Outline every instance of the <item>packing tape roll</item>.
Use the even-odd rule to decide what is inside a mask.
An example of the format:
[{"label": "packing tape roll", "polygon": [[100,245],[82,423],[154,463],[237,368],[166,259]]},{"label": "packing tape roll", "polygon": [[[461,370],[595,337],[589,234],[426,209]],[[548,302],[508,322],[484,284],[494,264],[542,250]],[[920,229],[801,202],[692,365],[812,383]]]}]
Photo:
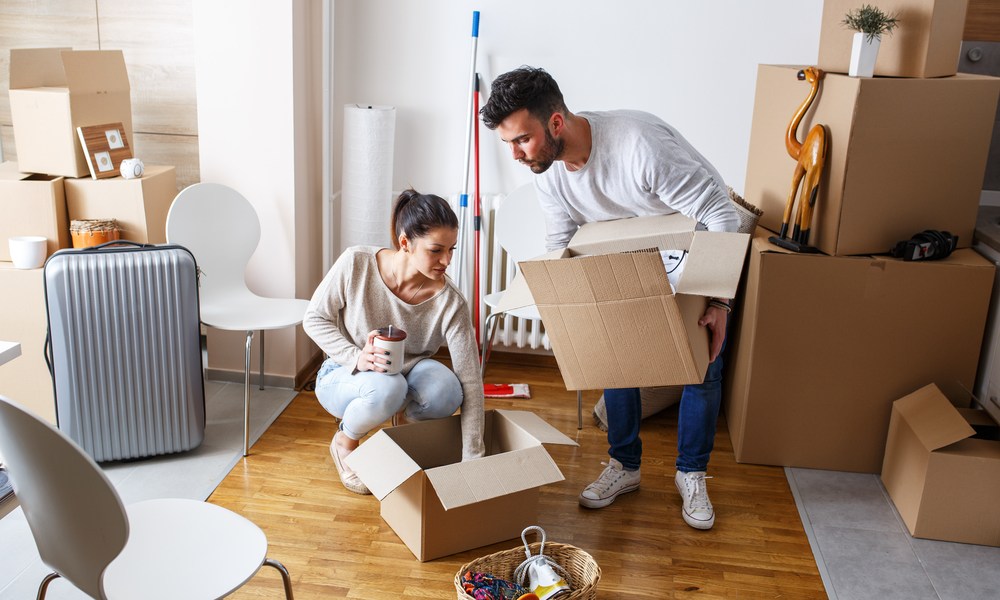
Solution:
[{"label": "packing tape roll", "polygon": [[394,136],[396,111],[394,107],[351,104],[347,104],[344,109],[343,168],[341,213],[340,250],[357,245],[370,245],[391,247],[390,223],[392,195]]}]

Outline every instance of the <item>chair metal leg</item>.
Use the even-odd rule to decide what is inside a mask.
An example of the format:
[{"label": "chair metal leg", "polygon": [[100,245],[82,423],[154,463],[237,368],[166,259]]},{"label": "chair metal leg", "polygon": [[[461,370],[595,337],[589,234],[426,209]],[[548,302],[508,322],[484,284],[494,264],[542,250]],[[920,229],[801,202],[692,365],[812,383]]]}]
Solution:
[{"label": "chair metal leg", "polygon": [[254,332],[252,330],[247,332],[245,350],[245,375],[244,406],[244,445],[243,456],[246,457],[249,453],[249,434],[250,412],[250,389],[251,351]]},{"label": "chair metal leg", "polygon": [[291,584],[290,576],[283,564],[278,561],[265,557],[264,564],[272,567],[279,571],[281,575],[285,593],[286,599],[293,600],[293,594]]},{"label": "chair metal leg", "polygon": [[260,329],[259,370],[259,389],[264,391],[264,354],[265,348],[264,343],[265,339],[264,335],[265,331]]},{"label": "chair metal leg", "polygon": [[497,326],[497,320],[504,314],[499,312],[492,312],[487,318],[484,324],[484,333],[485,339],[482,346],[481,367],[481,378],[485,373],[486,364],[488,360]]},{"label": "chair metal leg", "polygon": [[578,389],[577,393],[578,413],[578,430],[581,430],[583,427],[583,420],[582,397],[582,391]]},{"label": "chair metal leg", "polygon": [[44,578],[40,584],[36,598],[38,600],[43,600],[46,594],[48,585],[55,579],[59,578],[61,576],[57,573],[54,572],[49,574]]}]

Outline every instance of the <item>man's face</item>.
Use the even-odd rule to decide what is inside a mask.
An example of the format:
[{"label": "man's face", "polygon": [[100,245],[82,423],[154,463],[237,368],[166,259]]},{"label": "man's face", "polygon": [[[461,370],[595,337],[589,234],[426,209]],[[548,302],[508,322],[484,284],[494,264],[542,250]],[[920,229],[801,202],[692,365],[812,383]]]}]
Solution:
[{"label": "man's face", "polygon": [[499,124],[496,129],[502,139],[510,148],[514,159],[529,167],[534,173],[539,174],[545,172],[560,155],[564,147],[563,140],[555,137],[550,133],[549,129],[524,108],[511,114]]}]

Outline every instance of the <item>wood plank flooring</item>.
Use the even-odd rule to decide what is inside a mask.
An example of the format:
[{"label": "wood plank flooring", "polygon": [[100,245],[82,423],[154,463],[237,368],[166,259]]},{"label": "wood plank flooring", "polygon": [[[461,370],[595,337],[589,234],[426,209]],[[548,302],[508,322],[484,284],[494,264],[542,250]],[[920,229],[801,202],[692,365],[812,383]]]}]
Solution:
[{"label": "wood plank flooring", "polygon": [[[598,511],[579,507],[576,495],[602,471],[601,460],[607,461],[607,436],[593,425],[590,410],[600,393],[584,393],[584,429],[576,430],[576,393],[564,390],[558,371],[544,359],[516,359],[523,364],[496,359],[491,360],[486,382],[530,384],[532,399],[505,400],[487,399],[487,408],[531,409],[580,444],[579,448],[550,446],[549,451],[567,479],[542,489],[537,524],[546,529],[548,540],[575,545],[593,554],[602,569],[599,598],[826,598],[824,589],[782,468],[736,464],[724,418],[720,420],[708,487],[716,512],[716,526],[708,532],[689,528],[680,517],[680,500],[672,482],[676,452],[676,406],[643,422],[644,457],[641,489]],[[230,508],[258,523],[268,535],[270,556],[284,563],[291,573],[296,600],[335,598],[384,599],[405,597],[456,598],[452,580],[459,566],[477,557],[517,546],[521,540],[504,542],[424,563],[418,562],[380,517],[378,500],[348,492],[340,483],[327,448],[336,424],[310,393],[301,393],[222,483],[208,501]],[[281,598],[280,578],[274,570],[265,568],[233,598]]]}]

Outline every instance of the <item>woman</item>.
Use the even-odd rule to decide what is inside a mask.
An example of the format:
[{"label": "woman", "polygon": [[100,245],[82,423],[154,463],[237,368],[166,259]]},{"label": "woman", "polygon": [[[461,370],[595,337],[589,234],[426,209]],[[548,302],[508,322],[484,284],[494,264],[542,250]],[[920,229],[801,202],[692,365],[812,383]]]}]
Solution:
[{"label": "woman", "polygon": [[[408,421],[448,417],[461,407],[464,461],[484,456],[483,433],[484,411],[482,379],[479,370],[477,346],[468,305],[461,293],[444,273],[451,260],[458,235],[458,219],[446,201],[435,195],[420,194],[411,189],[400,194],[392,211],[393,248],[357,246],[346,249],[314,293],[303,322],[304,330],[328,356],[317,374],[315,394],[323,407],[341,421],[329,449],[346,489],[359,494],[371,493],[344,461],[367,433],[388,419]],[[373,344],[379,328],[391,326],[406,332],[402,372],[388,375],[389,355]],[[431,358],[444,343],[448,346],[454,371]]]}]

